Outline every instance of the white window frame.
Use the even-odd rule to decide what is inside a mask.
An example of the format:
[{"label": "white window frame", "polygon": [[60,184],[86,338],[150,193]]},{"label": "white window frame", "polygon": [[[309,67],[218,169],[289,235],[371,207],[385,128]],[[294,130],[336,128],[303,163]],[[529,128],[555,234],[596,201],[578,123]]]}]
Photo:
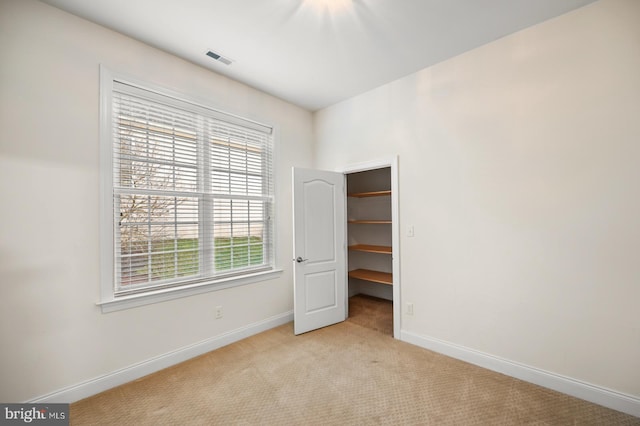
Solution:
[{"label": "white window frame", "polygon": [[[282,269],[278,267],[275,237],[276,233],[275,220],[272,220],[272,269],[211,278],[200,282],[161,288],[151,288],[135,293],[124,295],[116,295],[114,281],[115,273],[114,236],[114,219],[113,154],[112,113],[114,82],[119,82],[194,105],[199,108],[203,108],[230,123],[255,126],[272,129],[272,127],[217,110],[206,101],[169,90],[120,73],[116,73],[101,65],[100,70],[100,240],[100,301],[96,304],[101,307],[103,313],[110,312],[232,287],[254,283],[275,278],[282,274]],[[271,171],[275,176],[275,166]]]}]

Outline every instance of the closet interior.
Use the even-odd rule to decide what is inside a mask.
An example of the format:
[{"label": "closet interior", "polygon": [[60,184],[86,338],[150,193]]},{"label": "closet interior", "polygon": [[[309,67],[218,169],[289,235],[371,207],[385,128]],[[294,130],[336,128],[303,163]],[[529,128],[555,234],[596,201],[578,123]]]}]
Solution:
[{"label": "closet interior", "polygon": [[391,172],[390,167],[376,169],[347,174],[347,206],[348,276],[348,294],[350,298],[356,295],[360,294],[393,301],[392,250],[392,235]]}]

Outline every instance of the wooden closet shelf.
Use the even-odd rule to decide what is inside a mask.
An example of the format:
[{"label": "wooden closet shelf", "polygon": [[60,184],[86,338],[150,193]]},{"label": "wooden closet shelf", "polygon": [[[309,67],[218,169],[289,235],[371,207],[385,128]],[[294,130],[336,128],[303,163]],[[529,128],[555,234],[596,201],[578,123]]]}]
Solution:
[{"label": "wooden closet shelf", "polygon": [[364,192],[348,194],[349,197],[355,197],[359,198],[370,197],[384,196],[391,195],[391,190],[384,190],[382,191],[376,191]]},{"label": "wooden closet shelf", "polygon": [[358,244],[354,245],[348,246],[349,250],[368,252],[386,254],[392,254],[392,247],[390,246],[368,245],[366,244]]},{"label": "wooden closet shelf", "polygon": [[393,222],[390,220],[348,220],[348,223],[357,224],[390,224]]},{"label": "wooden closet shelf", "polygon": [[352,271],[349,271],[348,276],[354,278],[374,282],[383,284],[392,285],[393,282],[391,273],[382,272],[364,269],[357,269]]}]

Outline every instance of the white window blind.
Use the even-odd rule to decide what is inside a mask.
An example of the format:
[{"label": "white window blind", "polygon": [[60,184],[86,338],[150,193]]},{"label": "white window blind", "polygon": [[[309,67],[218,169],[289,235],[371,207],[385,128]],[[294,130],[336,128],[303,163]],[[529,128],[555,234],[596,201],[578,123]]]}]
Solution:
[{"label": "white window blind", "polygon": [[272,131],[267,126],[114,80],[111,107],[112,140],[114,239],[114,296],[126,295],[167,287],[188,285],[273,269],[273,229]]}]

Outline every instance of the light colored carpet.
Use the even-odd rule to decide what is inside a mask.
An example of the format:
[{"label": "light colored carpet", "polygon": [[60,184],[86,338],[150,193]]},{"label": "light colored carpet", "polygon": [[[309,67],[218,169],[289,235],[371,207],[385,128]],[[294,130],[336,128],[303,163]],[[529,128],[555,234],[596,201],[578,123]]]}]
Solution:
[{"label": "light colored carpet", "polygon": [[391,338],[391,303],[358,296],[350,302],[350,319],[343,323],[294,337],[292,324],[284,325],[71,405],[71,425],[361,425],[378,424],[399,425],[640,425],[640,419],[449,358]]}]

